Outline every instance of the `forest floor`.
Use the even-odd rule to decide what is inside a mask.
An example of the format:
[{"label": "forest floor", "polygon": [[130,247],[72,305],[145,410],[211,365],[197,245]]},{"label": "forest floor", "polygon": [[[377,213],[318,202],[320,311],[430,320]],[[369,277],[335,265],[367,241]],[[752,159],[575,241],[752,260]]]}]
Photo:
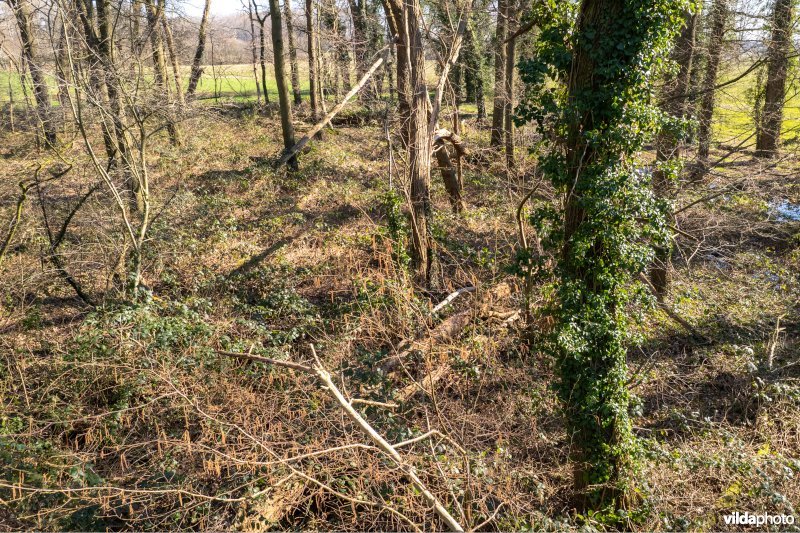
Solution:
[{"label": "forest floor", "polygon": [[[533,288],[531,324],[513,314],[521,305],[522,280],[509,273],[518,245],[516,206],[532,185],[533,161],[521,160],[519,176],[510,176],[488,148],[488,131],[467,119],[463,133],[472,153],[465,166],[465,215],[452,215],[437,171],[433,171],[434,229],[444,267],[442,291],[428,295],[415,291],[405,265],[403,201],[389,195],[389,175],[397,184],[397,168],[390,171],[382,123],[339,125],[302,155],[300,172],[292,174],[264,163],[280,151],[277,120],[231,107],[208,109],[184,123],[186,142],[179,149],[159,140],[151,156],[155,219],[146,250],[144,281],[151,294],[132,305],[115,299],[115,261],[124,243],[109,195],[99,188],[72,220],[60,251],[66,268],[99,305],[92,310],[83,305],[43,257],[47,245],[38,198],[32,191],[20,228],[0,272],[0,529],[92,530],[245,529],[408,530],[441,528],[434,514],[402,472],[371,446],[313,378],[286,369],[219,356],[217,350],[247,351],[269,357],[308,362],[311,342],[347,396],[394,404],[358,407],[372,425],[394,443],[439,431],[400,449],[428,486],[466,527],[490,530],[605,528],[603,516],[584,516],[573,511],[568,439],[553,391],[551,362],[540,348],[548,286]],[[677,200],[679,235],[673,259],[673,284],[666,303],[693,331],[653,307],[639,311],[629,354],[634,424],[642,446],[641,498],[625,520],[626,530],[731,530],[722,517],[733,511],[800,515],[800,223],[792,209],[800,203],[799,161],[789,158],[768,164],[740,151],[701,181],[685,188]],[[36,149],[29,135],[1,134],[0,218],[4,232],[20,192],[15,183],[63,163]],[[41,192],[52,226],[58,227],[74,204],[96,181],[77,141],[63,155],[76,166],[62,179],[47,183]],[[453,290],[468,286],[477,287],[434,315],[430,309]],[[542,185],[534,201],[554,202],[552,194]]]}]

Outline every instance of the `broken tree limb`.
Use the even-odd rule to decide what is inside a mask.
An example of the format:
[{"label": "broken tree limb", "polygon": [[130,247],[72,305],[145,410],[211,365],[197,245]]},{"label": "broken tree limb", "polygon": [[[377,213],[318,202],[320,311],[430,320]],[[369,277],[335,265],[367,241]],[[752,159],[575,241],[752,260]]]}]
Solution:
[{"label": "broken tree limb", "polygon": [[23,180],[19,182],[18,186],[20,187],[21,193],[17,201],[14,215],[11,221],[7,235],[0,249],[0,264],[1,264],[9,247],[15,235],[21,220],[22,214],[28,191],[32,184]]},{"label": "broken tree limb", "polygon": [[469,286],[458,289],[450,294],[443,300],[432,309],[431,315],[434,315],[451,303],[461,294],[474,292],[477,288],[473,286]]},{"label": "broken tree limb", "polygon": [[355,96],[364,86],[369,79],[386,60],[390,51],[391,44],[379,51],[379,57],[351,90],[345,95],[344,99],[325,115],[325,117],[314,125],[304,136],[281,157],[277,164],[277,167],[284,165],[294,156],[320,131],[340,112],[353,96]]},{"label": "broken tree limb", "polygon": [[242,359],[254,360],[288,368],[312,374],[317,377],[322,388],[330,393],[336,400],[347,416],[376,444],[378,448],[391,458],[430,505],[451,531],[463,533],[464,529],[455,519],[438,499],[427,488],[417,474],[413,466],[405,462],[395,447],[391,444],[370,425],[344,396],[342,392],[333,381],[331,375],[323,366],[317,354],[314,345],[309,344],[315,362],[310,366],[298,363],[268,358],[245,353],[218,351],[219,354]]}]

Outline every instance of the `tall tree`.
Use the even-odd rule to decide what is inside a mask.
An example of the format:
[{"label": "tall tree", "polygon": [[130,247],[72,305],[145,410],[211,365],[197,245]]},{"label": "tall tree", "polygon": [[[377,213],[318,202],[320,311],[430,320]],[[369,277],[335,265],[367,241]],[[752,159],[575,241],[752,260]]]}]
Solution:
[{"label": "tall tree", "polygon": [[316,30],[314,22],[314,0],[305,0],[305,10],[306,24],[309,83],[310,100],[312,116],[312,119],[315,123],[319,117],[320,102],[318,95],[319,78],[318,74],[318,65],[316,53],[317,48],[316,43]]},{"label": "tall tree", "polygon": [[[267,17],[273,16],[271,11],[261,16],[258,5],[255,0],[251,0],[252,12],[259,26],[259,54],[261,90],[264,96],[264,103],[269,104],[269,100],[267,80],[266,53],[266,48],[265,25]],[[281,44],[283,43],[282,34],[282,29],[280,29],[281,39]],[[277,14],[279,21],[281,18],[280,13]],[[275,38],[273,35],[273,43]],[[273,4],[270,1],[270,6]]]},{"label": "tall tree", "polygon": [[[656,157],[661,167],[667,167],[666,162],[680,157],[680,136],[676,130],[679,125],[674,123],[682,120],[687,116],[688,108],[687,94],[689,89],[694,56],[696,30],[698,14],[687,10],[684,19],[684,26],[675,43],[670,57],[679,67],[675,75],[665,80],[660,107],[673,121],[660,131],[656,140]],[[658,298],[663,299],[669,283],[669,247],[660,247],[656,252],[655,259],[650,269],[650,281]],[[653,173],[652,185],[655,195],[661,199],[669,199],[671,189],[670,176],[667,168],[656,168]]]},{"label": "tall tree", "polygon": [[185,103],[179,61],[173,36],[170,22],[167,17],[165,0],[162,0],[161,11],[161,23],[164,34],[173,75],[173,81],[176,91],[176,97],[178,102],[181,106]]},{"label": "tall tree", "polygon": [[[504,78],[504,97],[503,101],[504,115],[503,124],[505,143],[506,165],[509,170],[515,168],[514,149],[514,125],[513,121],[514,103],[514,81],[516,54],[516,38],[510,38],[506,44],[505,58],[506,60]],[[517,6],[517,0],[505,0],[506,6],[506,31],[510,36],[516,28]]]},{"label": "tall tree", "polygon": [[729,16],[728,0],[713,0],[710,15],[710,31],[708,41],[706,72],[702,85],[702,95],[699,112],[698,145],[698,156],[704,167],[708,159],[713,130],[712,125],[716,99],[716,86],[724,39]]},{"label": "tall tree", "polygon": [[494,72],[494,93],[492,117],[491,146],[502,146],[503,138],[505,118],[506,63],[507,37],[507,5],[510,0],[498,0],[495,37]]},{"label": "tall tree", "polygon": [[784,106],[789,55],[792,42],[792,36],[794,0],[774,0],[771,35],[767,53],[768,62],[767,71],[767,78],[764,93],[764,103],[761,115],[761,123],[757,130],[756,155],[764,157],[775,155],[779,149]]},{"label": "tall tree", "polygon": [[[269,0],[271,24],[271,33],[273,48],[274,68],[279,102],[281,125],[285,150],[290,150],[295,143],[295,137],[293,123],[292,103],[290,97],[286,71],[283,36],[283,25],[279,0]],[[290,169],[297,169],[297,159],[293,156],[287,163]]]},{"label": "tall tree", "polygon": [[564,406],[574,467],[574,481],[585,507],[613,510],[623,508],[632,492],[636,445],[629,416],[626,357],[626,310],[630,279],[644,269],[649,255],[645,239],[658,233],[664,222],[634,158],[657,127],[651,103],[652,84],[689,2],[684,0],[581,0],[575,23],[570,4],[546,3],[535,8],[542,27],[535,57],[522,65],[523,79],[532,87],[518,113],[525,119],[533,119],[541,130],[555,132],[544,140],[546,149],[540,167],[563,197],[563,217],[546,209],[539,214],[547,231],[544,243],[557,249],[558,303],[553,310],[556,320],[550,347],[556,363],[559,396]]},{"label": "tall tree", "polygon": [[33,21],[34,12],[33,7],[29,0],[8,0],[9,5],[14,13],[22,46],[23,57],[32,81],[38,115],[46,143],[53,145],[57,140],[56,128],[53,120],[49,89],[39,53]]},{"label": "tall tree", "polygon": [[211,4],[211,0],[205,0],[203,12],[198,32],[198,42],[193,59],[189,82],[186,93],[186,98],[192,98],[196,92],[197,86],[202,75],[203,70],[201,65],[205,49],[207,28]]},{"label": "tall tree", "polygon": [[[257,102],[259,106],[261,105],[262,91],[257,70],[258,57],[256,41],[255,18],[254,7],[254,2],[248,0],[247,5],[250,30],[252,65],[253,77],[255,82],[257,98]],[[268,95],[265,95],[267,105],[269,102]]]},{"label": "tall tree", "polygon": [[292,18],[292,8],[290,0],[284,0],[284,12],[289,51],[291,78],[291,82],[294,101],[294,105],[300,105],[302,100],[300,83],[299,78],[299,70],[296,45],[295,42],[295,30]]},{"label": "tall tree", "polygon": [[[144,0],[148,25],[148,29],[152,51],[154,75],[156,86],[163,90],[168,103],[170,100],[170,93],[168,85],[164,48],[160,24],[164,4],[160,1],[157,6],[153,0]],[[166,123],[171,142],[175,145],[180,145],[182,141],[180,131],[172,115],[168,113],[166,117]]]},{"label": "tall tree", "polygon": [[468,101],[474,102],[477,108],[478,119],[484,119],[486,115],[481,53],[476,39],[474,27],[474,22],[471,20],[467,28],[464,39],[464,56],[463,60],[464,68],[466,97]]}]

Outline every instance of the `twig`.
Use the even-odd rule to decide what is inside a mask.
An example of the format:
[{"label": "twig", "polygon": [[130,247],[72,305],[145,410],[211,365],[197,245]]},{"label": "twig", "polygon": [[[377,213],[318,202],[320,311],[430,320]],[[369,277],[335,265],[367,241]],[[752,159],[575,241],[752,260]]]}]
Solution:
[{"label": "twig", "polygon": [[501,502],[489,518],[472,528],[471,531],[480,531],[483,527],[487,525],[494,520],[497,515],[505,502]]}]

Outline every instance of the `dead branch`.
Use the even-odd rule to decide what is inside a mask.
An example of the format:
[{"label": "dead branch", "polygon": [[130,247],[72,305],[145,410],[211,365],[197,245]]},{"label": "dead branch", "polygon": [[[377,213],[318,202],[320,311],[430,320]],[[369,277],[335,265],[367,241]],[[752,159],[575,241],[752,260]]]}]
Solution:
[{"label": "dead branch", "polygon": [[342,110],[352,97],[356,95],[365,85],[370,78],[386,60],[390,51],[391,43],[381,51],[379,57],[362,77],[356,85],[347,93],[342,101],[338,104],[318,122],[293,146],[281,157],[277,164],[277,167],[284,165],[293,157],[320,131]]},{"label": "dead branch", "polygon": [[315,363],[311,366],[242,353],[219,351],[218,354],[244,359],[248,359],[263,362],[312,374],[317,377],[323,389],[331,393],[345,413],[377,446],[381,450],[393,460],[400,470],[404,472],[414,486],[434,509],[436,513],[447,525],[451,531],[464,532],[463,528],[432,493],[427,488],[417,474],[413,466],[405,462],[395,447],[383,438],[354,408],[351,401],[347,400],[334,382],[329,372],[325,369],[316,353],[314,346],[309,344]]}]

